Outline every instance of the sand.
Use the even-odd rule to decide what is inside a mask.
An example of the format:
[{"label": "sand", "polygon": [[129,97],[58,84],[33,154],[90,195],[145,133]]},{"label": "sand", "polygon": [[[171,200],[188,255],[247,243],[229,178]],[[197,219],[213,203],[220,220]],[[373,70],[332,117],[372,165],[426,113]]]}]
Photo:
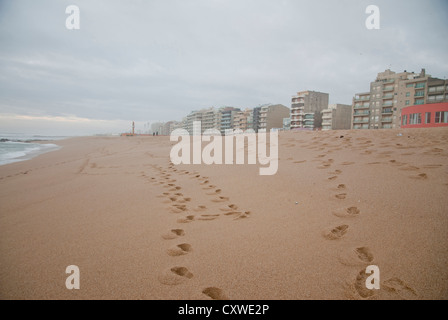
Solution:
[{"label": "sand", "polygon": [[[172,144],[167,137],[96,137],[76,138],[55,142],[64,148],[23,162],[0,166],[0,299],[359,299],[448,299],[448,128],[429,129],[309,132],[281,133],[279,139],[279,170],[275,176],[258,176],[259,165],[171,165],[169,155]],[[380,271],[380,290],[365,289],[365,270],[368,265],[377,265]],[[68,290],[65,285],[69,264],[80,268],[80,290]]]}]

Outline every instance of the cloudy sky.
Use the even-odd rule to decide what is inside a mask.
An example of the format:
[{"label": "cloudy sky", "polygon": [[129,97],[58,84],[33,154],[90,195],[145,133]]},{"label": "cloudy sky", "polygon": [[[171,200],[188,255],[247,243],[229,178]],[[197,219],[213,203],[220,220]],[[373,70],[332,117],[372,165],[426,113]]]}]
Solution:
[{"label": "cloudy sky", "polygon": [[[448,77],[448,1],[444,0],[306,0],[94,0],[38,0],[0,0],[0,132],[77,135],[127,131],[131,121],[136,120],[138,130],[144,130],[143,123],[159,121],[180,120],[192,110],[213,106],[255,107],[267,103],[280,103],[290,107],[291,96],[303,89],[330,93],[330,103],[350,104],[354,93],[369,91],[369,83],[375,79],[377,73],[389,68],[397,72],[405,70],[418,72],[423,68],[434,77],[444,78]],[[380,30],[368,30],[365,26],[367,5],[378,5],[380,12]],[[70,4],[80,8],[80,30],[68,30],[65,23],[68,16],[65,11]]]}]

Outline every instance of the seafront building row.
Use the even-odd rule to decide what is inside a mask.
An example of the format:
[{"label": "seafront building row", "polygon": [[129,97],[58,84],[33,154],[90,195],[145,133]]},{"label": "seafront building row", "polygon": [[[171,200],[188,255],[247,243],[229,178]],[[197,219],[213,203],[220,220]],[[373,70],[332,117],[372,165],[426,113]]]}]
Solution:
[{"label": "seafront building row", "polygon": [[290,108],[280,104],[269,104],[256,107],[252,109],[227,106],[218,108],[210,108],[193,111],[180,121],[169,121],[165,123],[152,123],[150,132],[168,136],[174,129],[182,128],[193,134],[193,123],[201,120],[203,132],[209,129],[215,129],[224,135],[227,130],[246,130],[251,129],[256,132],[273,129],[282,130],[312,130],[381,129],[448,126],[448,80],[433,78],[423,68],[420,73],[408,72],[395,73],[389,69],[379,73],[374,81],[370,83],[370,91],[355,94],[351,104],[329,104],[329,93],[314,91],[300,91],[292,97]]}]

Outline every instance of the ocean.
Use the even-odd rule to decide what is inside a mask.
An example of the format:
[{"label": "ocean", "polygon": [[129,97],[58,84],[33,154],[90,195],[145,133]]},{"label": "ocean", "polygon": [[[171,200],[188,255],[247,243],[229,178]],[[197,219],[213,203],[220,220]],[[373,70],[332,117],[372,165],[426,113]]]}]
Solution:
[{"label": "ocean", "polygon": [[[0,133],[0,165],[21,161],[28,160],[38,155],[48,152],[60,149],[60,147],[50,142],[51,141],[61,140],[69,137],[57,136],[50,136],[34,135],[15,133]],[[45,143],[34,143],[37,141],[42,141]]]}]

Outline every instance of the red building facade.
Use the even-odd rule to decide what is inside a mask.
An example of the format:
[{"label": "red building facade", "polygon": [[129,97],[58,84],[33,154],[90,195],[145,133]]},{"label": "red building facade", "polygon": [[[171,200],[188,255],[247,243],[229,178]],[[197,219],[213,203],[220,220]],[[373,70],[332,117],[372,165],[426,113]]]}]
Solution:
[{"label": "red building facade", "polygon": [[416,105],[403,108],[401,111],[401,128],[416,128],[439,127],[443,127],[448,126],[448,103],[432,103],[430,104]]}]

